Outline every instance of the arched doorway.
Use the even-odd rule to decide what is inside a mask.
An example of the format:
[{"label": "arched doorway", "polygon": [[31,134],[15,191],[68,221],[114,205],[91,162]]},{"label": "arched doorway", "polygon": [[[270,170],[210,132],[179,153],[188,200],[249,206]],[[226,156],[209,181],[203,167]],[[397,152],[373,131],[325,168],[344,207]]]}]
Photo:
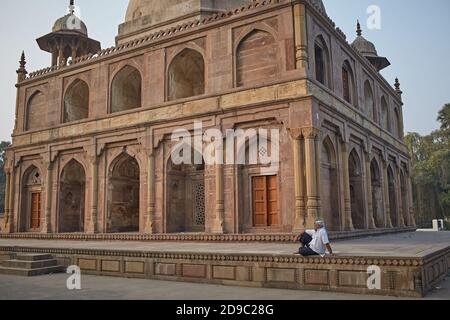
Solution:
[{"label": "arched doorway", "polygon": [[140,194],[140,171],[138,161],[127,154],[122,154],[114,161],[109,172],[108,181],[108,208],[107,231],[111,233],[132,232],[139,232]]},{"label": "arched doorway", "polygon": [[61,174],[59,190],[59,204],[58,206],[59,210],[58,231],[62,233],[84,232],[85,205],[85,192],[86,182],[85,171],[82,165],[78,162],[72,159],[64,168]]},{"label": "arched doorway", "polygon": [[322,143],[321,162],[321,200],[323,217],[328,229],[331,230],[337,231],[341,229],[338,195],[338,183],[336,159],[336,154],[331,140],[328,138]]},{"label": "arched doorway", "polygon": [[388,182],[389,196],[390,210],[390,214],[391,222],[394,227],[398,227],[399,226],[398,215],[397,205],[396,186],[394,173],[390,165],[388,168]]},{"label": "arched doorway", "polygon": [[383,191],[381,177],[381,172],[377,160],[373,159],[370,166],[371,175],[372,195],[372,208],[374,221],[377,228],[381,228],[385,226],[384,218],[383,201]]},{"label": "arched doorway", "polygon": [[351,212],[353,225],[355,229],[366,229],[366,224],[364,211],[363,190],[363,178],[362,174],[360,157],[354,149],[350,154],[349,159],[349,166],[348,164],[349,172],[350,187],[351,201]]},{"label": "arched doorway", "polygon": [[[166,229],[168,233],[193,232],[205,232],[205,165],[203,161],[201,164],[195,164],[195,160],[191,162],[194,164],[181,164],[177,165],[173,163],[171,156],[167,164],[167,178],[166,207],[167,213],[166,218]],[[201,153],[199,153],[191,159],[202,159]]]},{"label": "arched doorway", "polygon": [[42,179],[41,174],[38,168],[34,166],[32,166],[26,170],[22,178],[21,211],[20,227],[19,228],[21,232],[37,232],[41,230],[43,214],[42,197]]}]

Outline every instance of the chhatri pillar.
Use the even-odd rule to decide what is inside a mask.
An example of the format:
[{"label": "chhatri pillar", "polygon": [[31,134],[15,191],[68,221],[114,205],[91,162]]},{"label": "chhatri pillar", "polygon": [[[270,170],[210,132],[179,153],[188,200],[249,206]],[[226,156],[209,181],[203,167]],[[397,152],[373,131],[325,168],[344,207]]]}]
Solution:
[{"label": "chhatri pillar", "polygon": [[75,12],[74,0],[70,1],[68,14],[56,20],[52,29],[52,32],[36,40],[41,50],[50,53],[52,66],[65,66],[70,59],[75,59],[90,53],[95,54],[101,50],[100,42],[93,39],[89,38],[87,28],[83,21],[78,18]]}]

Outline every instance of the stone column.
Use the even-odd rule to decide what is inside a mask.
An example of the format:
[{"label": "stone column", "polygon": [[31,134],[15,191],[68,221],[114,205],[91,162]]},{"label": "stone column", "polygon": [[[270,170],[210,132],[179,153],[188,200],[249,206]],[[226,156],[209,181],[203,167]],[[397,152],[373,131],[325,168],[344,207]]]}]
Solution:
[{"label": "stone column", "polygon": [[89,233],[98,233],[98,159],[95,155],[91,160],[91,213],[90,224],[88,230]]},{"label": "stone column", "polygon": [[317,218],[322,218],[323,220],[323,215],[321,209],[321,156],[320,131],[319,131],[315,139],[315,151],[316,159],[315,157],[316,169],[316,179],[317,183],[316,185],[317,205],[317,210],[318,214]]},{"label": "stone column", "polygon": [[9,171],[6,171],[6,183],[5,190],[4,209],[4,231],[7,232],[8,226],[10,219],[9,199],[11,190],[10,189],[10,177],[11,175]]},{"label": "stone column", "polygon": [[402,194],[401,185],[401,176],[400,172],[401,170],[399,166],[398,166],[396,171],[397,189],[396,187],[397,191],[398,197],[397,195],[398,203],[398,215],[399,215],[398,219],[400,227],[405,227],[405,223],[403,215],[403,209],[404,211],[403,204],[403,197],[406,196]]},{"label": "stone column", "polygon": [[62,46],[61,44],[58,48],[58,66],[62,66],[63,64],[64,58]]},{"label": "stone column", "polygon": [[224,233],[224,175],[224,165],[215,163],[215,175],[216,197],[215,211],[216,215],[215,220],[213,226],[213,233],[220,233],[220,234]]},{"label": "stone column", "polygon": [[350,186],[350,182],[348,162],[348,143],[343,141],[341,148],[341,154],[343,170],[344,188],[344,226],[345,230],[349,231],[354,230],[352,219],[351,210],[351,201]]},{"label": "stone column", "polygon": [[75,59],[76,59],[77,55],[77,48],[76,46],[72,46],[71,48],[71,52],[72,62],[72,64]]},{"label": "stone column", "polygon": [[317,169],[316,140],[318,136],[319,132],[316,128],[309,128],[305,130],[305,149],[306,169],[307,203],[307,212],[305,224],[305,228],[313,228],[315,221],[319,215],[318,207],[319,201],[319,196],[317,193],[318,188],[317,173]]},{"label": "stone column", "polygon": [[46,191],[45,210],[45,222],[43,230],[42,228],[42,233],[52,233],[51,218],[52,194],[53,188],[52,189],[53,179],[53,163],[50,161],[47,165],[46,187]]},{"label": "stone column", "polygon": [[14,219],[14,211],[15,213],[14,207],[15,209],[14,202],[14,189],[15,185],[14,181],[15,179],[14,168],[11,168],[9,181],[9,191],[8,202],[9,200],[8,209],[9,214],[8,221],[8,228],[7,232],[12,233],[14,232],[14,228],[15,228],[17,224],[17,219],[15,222]]},{"label": "stone column", "polygon": [[152,234],[154,231],[154,227],[155,205],[155,183],[156,185],[155,176],[155,158],[152,153],[148,158],[148,162],[147,185],[147,195],[148,199],[147,204],[147,221],[145,229],[145,233]]},{"label": "stone column", "polygon": [[52,67],[55,66],[57,66],[58,62],[58,50],[56,46],[53,46],[52,49],[52,54],[51,63]]},{"label": "stone column", "polygon": [[368,213],[367,222],[368,220],[368,228],[371,229],[376,229],[375,220],[374,222],[373,201],[372,195],[373,193],[372,187],[371,166],[371,153],[366,151],[365,156],[365,165],[366,187],[366,194],[368,210],[366,210]]},{"label": "stone column", "polygon": [[293,137],[293,151],[294,173],[295,195],[295,213],[294,232],[300,231],[304,228],[305,210],[304,187],[304,171],[303,150],[301,136],[299,133],[296,137]]},{"label": "stone column", "polygon": [[385,215],[386,227],[389,228],[393,228],[392,222],[390,214],[390,205],[389,192],[389,188],[388,171],[387,173],[388,167],[388,162],[384,160],[383,161],[383,183],[384,197],[385,211]]}]

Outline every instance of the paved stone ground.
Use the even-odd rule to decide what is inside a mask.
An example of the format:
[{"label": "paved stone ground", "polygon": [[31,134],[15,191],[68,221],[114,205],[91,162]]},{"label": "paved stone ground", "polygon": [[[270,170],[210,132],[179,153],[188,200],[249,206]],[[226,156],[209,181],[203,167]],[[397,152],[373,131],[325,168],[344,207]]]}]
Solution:
[{"label": "paved stone ground", "polygon": [[[195,243],[189,242],[134,242],[116,241],[112,242],[90,241],[42,240],[32,240],[0,239],[0,246],[11,246],[45,248],[73,248],[96,249],[126,250],[160,252],[189,252],[222,253],[265,254],[291,254],[299,249],[297,244],[269,243],[211,243],[199,242]],[[450,246],[450,232],[412,232],[406,233],[378,236],[349,240],[342,240],[332,243],[335,253],[339,256],[386,256],[409,257],[422,257],[440,249]]]},{"label": "paved stone ground", "polygon": [[[66,281],[69,275],[63,274],[56,275],[35,277],[30,278],[0,275],[0,300],[114,300],[263,300],[383,300],[404,299],[390,297],[311,291],[285,290],[259,288],[233,287],[204,284],[185,283],[150,280],[131,279],[93,276],[82,276],[82,291],[70,291],[66,289]],[[440,286],[424,298],[430,300],[450,300],[450,278],[447,278]]]}]

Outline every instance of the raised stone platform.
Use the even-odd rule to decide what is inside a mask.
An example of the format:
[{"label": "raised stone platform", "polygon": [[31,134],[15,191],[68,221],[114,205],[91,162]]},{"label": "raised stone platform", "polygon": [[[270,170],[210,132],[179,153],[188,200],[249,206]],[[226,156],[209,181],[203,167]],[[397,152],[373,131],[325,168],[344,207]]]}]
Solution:
[{"label": "raised stone platform", "polygon": [[[53,240],[97,241],[149,241],[154,242],[158,241],[166,242],[179,241],[188,242],[271,242],[292,243],[299,234],[280,233],[280,234],[273,233],[251,234],[217,234],[195,233],[161,234],[118,233],[93,234],[79,233],[60,233],[56,234],[48,233],[22,233],[4,234],[0,233],[0,239],[20,239]],[[414,227],[404,227],[402,228],[395,228],[364,230],[359,230],[343,232],[329,232],[330,240],[348,239],[389,234],[395,234],[416,231]]]},{"label": "raised stone platform", "polygon": [[[0,261],[9,260],[14,253],[42,253],[51,254],[58,259],[58,263],[66,266],[79,265],[85,274],[103,275],[166,280],[185,281],[230,285],[315,290],[413,297],[422,297],[447,276],[450,265],[450,233],[419,232],[399,234],[349,240],[342,240],[332,243],[337,255],[323,258],[317,257],[305,258],[291,254],[299,248],[296,243],[225,242],[227,243],[149,241],[145,242],[111,241],[88,241],[84,242],[63,240],[0,239]],[[369,290],[366,284],[368,276],[367,268],[372,265],[380,266],[381,272],[381,290]]]}]

